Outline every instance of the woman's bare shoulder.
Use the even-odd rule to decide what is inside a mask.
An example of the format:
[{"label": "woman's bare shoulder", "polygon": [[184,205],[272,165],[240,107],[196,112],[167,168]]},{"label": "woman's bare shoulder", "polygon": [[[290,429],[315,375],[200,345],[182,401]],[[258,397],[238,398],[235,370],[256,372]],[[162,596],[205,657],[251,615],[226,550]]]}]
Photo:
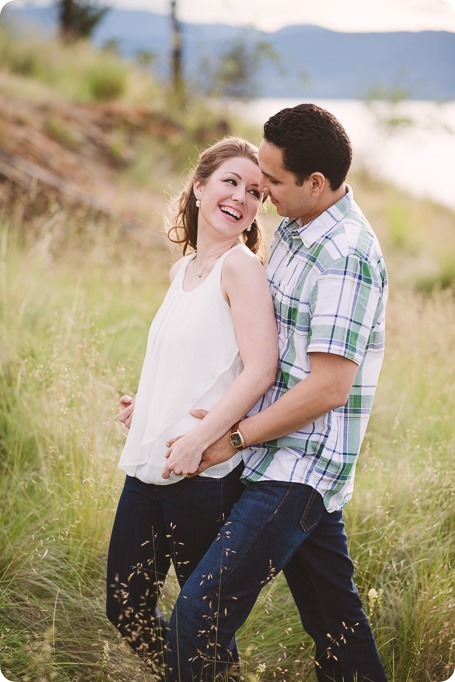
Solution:
[{"label": "woman's bare shoulder", "polygon": [[244,273],[245,271],[249,273],[261,272],[265,274],[264,267],[257,255],[252,252],[249,248],[242,244],[240,248],[235,248],[226,258],[223,264],[223,273],[237,275]]},{"label": "woman's bare shoulder", "polygon": [[266,298],[269,294],[269,290],[266,273],[265,269],[259,258],[254,254],[247,247],[242,245],[242,248],[235,249],[225,260],[222,271],[222,289],[224,294],[227,299],[231,299],[231,295],[240,294],[246,291],[255,292],[259,295],[260,291]]}]

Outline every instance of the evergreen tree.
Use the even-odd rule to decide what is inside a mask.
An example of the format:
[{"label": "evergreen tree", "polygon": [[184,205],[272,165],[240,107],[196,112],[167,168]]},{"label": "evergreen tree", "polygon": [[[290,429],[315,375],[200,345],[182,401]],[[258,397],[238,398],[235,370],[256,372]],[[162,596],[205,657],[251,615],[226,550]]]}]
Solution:
[{"label": "evergreen tree", "polygon": [[79,38],[89,38],[97,25],[109,10],[109,7],[99,4],[98,0],[57,0],[57,4],[59,12],[60,33],[64,40],[69,41]]}]

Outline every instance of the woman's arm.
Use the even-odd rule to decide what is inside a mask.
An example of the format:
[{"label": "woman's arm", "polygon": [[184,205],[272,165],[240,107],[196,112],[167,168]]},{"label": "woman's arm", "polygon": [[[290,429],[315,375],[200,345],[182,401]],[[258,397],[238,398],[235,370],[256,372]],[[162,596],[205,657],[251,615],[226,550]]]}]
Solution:
[{"label": "woman's arm", "polygon": [[190,474],[196,472],[204,450],[226,432],[237,421],[242,419],[274,381],[278,362],[278,349],[277,326],[265,271],[256,256],[240,248],[231,254],[223,263],[222,276],[222,287],[231,308],[239,350],[244,367],[241,373],[212,409],[204,420],[187,434],[172,444],[167,454],[168,462],[163,472],[163,477],[168,478],[172,470],[177,474]]}]

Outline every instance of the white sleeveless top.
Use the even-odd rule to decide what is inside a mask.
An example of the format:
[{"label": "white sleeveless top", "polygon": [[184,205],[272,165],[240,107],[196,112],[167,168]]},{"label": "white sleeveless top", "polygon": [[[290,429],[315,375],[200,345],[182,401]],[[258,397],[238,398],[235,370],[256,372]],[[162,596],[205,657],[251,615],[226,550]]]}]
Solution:
[{"label": "white sleeveless top", "polygon": [[[247,247],[239,244],[226,252],[218,259],[210,273],[200,285],[187,293],[182,289],[186,270],[194,255],[185,257],[173,280],[162,304],[154,318],[149,331],[147,348],[139,382],[132,422],[119,464],[122,470],[146,483],[164,485],[177,482],[183,478],[172,473],[170,479],[163,479],[161,474],[166,463],[166,442],[172,437],[184,434],[200,422],[188,413],[195,408],[212,409],[243,369],[230,308],[221,291],[221,273],[224,260],[234,249]],[[230,472],[242,460],[239,452],[227,461],[209,468],[202,475],[219,478]]]}]

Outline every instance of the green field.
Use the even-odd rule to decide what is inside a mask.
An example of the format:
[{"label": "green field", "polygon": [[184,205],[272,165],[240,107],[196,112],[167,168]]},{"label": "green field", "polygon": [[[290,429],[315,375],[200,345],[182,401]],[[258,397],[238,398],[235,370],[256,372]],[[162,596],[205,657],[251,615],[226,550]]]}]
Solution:
[{"label": "green field", "polygon": [[[143,682],[152,679],[140,661],[122,643],[104,616],[104,573],[108,539],[122,479],[117,463],[125,433],[115,420],[119,394],[134,391],[142,361],[148,327],[167,287],[167,267],[177,256],[161,237],[160,205],[151,219],[150,230],[157,237],[143,241],[135,233],[91,215],[73,215],[67,208],[49,204],[30,216],[31,199],[18,192],[15,201],[2,209],[0,227],[0,668],[9,681]],[[443,682],[455,671],[453,548],[454,536],[455,292],[455,216],[448,210],[425,201],[418,201],[365,175],[352,176],[356,197],[379,234],[389,268],[391,292],[388,314],[387,351],[372,417],[358,466],[355,496],[346,509],[346,521],[359,589],[371,619],[390,682]],[[285,584],[279,575],[265,590],[239,636],[246,680],[313,680],[311,641],[304,635]],[[155,173],[141,191],[163,193],[174,180],[181,160],[171,169],[160,163],[162,148],[150,146]],[[117,183],[128,191],[137,183],[144,152],[137,149],[126,167],[114,172]],[[42,93],[39,79],[0,73],[0,91],[12,96],[22,82]],[[177,591],[171,576],[162,602],[168,612]],[[267,215],[268,235],[276,217]],[[176,153],[174,142],[166,151]]]}]

